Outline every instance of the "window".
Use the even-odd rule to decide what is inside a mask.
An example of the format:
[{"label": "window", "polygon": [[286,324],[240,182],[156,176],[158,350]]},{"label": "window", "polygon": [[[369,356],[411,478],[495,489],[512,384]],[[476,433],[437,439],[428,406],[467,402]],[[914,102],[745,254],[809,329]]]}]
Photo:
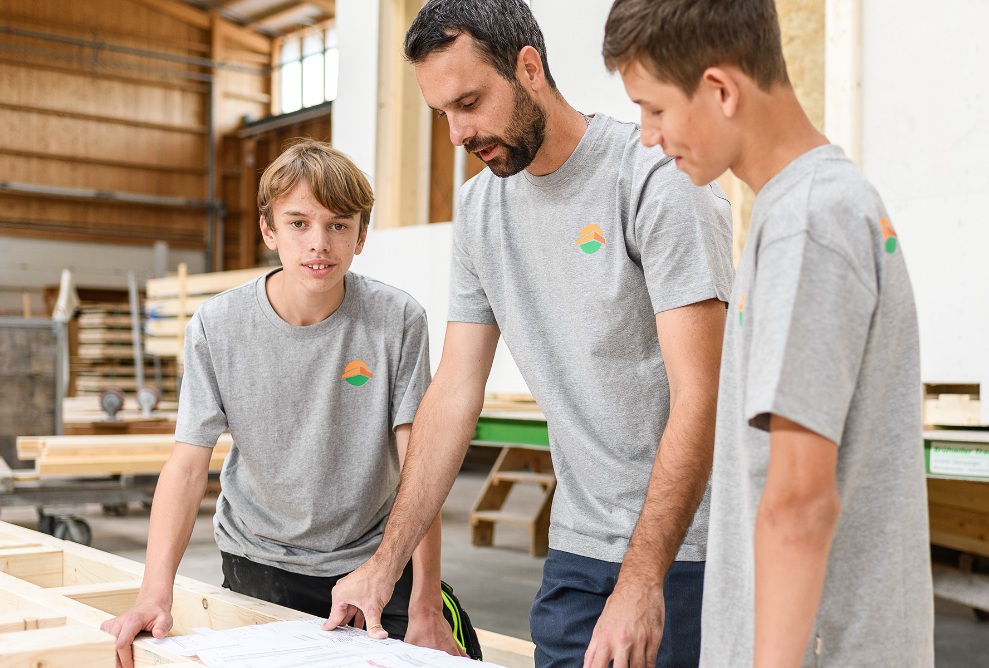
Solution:
[{"label": "window", "polygon": [[335,25],[331,25],[303,31],[281,38],[277,67],[279,77],[278,113],[286,113],[334,100],[337,95],[339,56]]}]

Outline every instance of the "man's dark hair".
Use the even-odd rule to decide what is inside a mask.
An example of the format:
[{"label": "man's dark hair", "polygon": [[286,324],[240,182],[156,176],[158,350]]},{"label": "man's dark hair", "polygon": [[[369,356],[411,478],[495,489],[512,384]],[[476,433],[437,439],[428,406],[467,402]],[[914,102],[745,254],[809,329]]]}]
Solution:
[{"label": "man's dark hair", "polygon": [[767,91],[776,83],[789,84],[782,48],[779,23],[774,0],[615,0],[607,19],[602,54],[610,72],[637,61],[661,81],[675,85],[690,97],[695,92],[705,69],[714,66],[734,66],[753,79],[760,89]]},{"label": "man's dark hair", "polygon": [[556,85],[549,69],[543,35],[528,5],[522,0],[429,0],[419,12],[405,36],[404,57],[413,64],[421,62],[432,53],[448,48],[459,35],[466,33],[471,37],[486,60],[508,81],[516,81],[516,69],[519,53],[526,45],[535,48],[541,59],[547,82],[554,90]]}]

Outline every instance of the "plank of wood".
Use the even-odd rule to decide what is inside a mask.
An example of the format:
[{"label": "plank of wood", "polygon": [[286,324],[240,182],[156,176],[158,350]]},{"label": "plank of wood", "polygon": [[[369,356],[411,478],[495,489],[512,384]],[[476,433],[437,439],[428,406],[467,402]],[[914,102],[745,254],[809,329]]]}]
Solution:
[{"label": "plank of wood", "polygon": [[[100,392],[109,387],[117,388],[125,392],[136,392],[138,386],[136,378],[119,376],[98,376],[80,375],[77,379],[77,389],[96,392]],[[156,384],[159,390],[172,391],[177,391],[177,380],[173,378],[167,378]]]},{"label": "plank of wood", "polygon": [[92,328],[109,328],[113,327],[126,328],[131,326],[131,319],[130,315],[116,314],[111,314],[93,312],[89,313],[82,313],[78,318],[79,327],[81,331]]},{"label": "plank of wood", "polygon": [[41,545],[28,547],[16,548],[0,551],[0,571],[41,587],[54,587],[62,585],[62,551],[56,548]]},{"label": "plank of wood", "polygon": [[97,344],[80,344],[78,354],[79,358],[90,359],[133,359],[134,354],[131,346],[123,345]]},{"label": "plank of wood", "polygon": [[114,668],[116,661],[115,638],[111,635],[94,628],[78,625],[8,633],[0,635],[0,666],[42,666],[46,668]]},{"label": "plank of wood", "polygon": [[481,629],[475,629],[483,654],[485,661],[501,665],[507,668],[532,668],[534,664],[534,653],[535,647],[534,643],[522,639],[495,633]]},{"label": "plank of wood", "polygon": [[[223,291],[246,283],[271,270],[275,267],[256,267],[247,269],[196,274],[189,274],[186,280],[186,293],[191,296],[200,295],[213,295]],[[147,280],[146,292],[149,301],[178,296],[180,283],[178,276]]]},{"label": "plank of wood", "polygon": [[130,583],[102,583],[52,589],[53,592],[113,615],[118,616],[126,612],[134,605],[141,586],[140,580]]},{"label": "plank of wood", "polygon": [[122,330],[100,328],[96,329],[81,329],[79,333],[79,342],[82,344],[93,344],[120,343],[131,344],[133,340],[133,336],[131,330]]},{"label": "plank of wood", "polygon": [[121,568],[119,564],[110,564],[104,560],[85,555],[63,550],[62,587],[83,587],[97,585],[106,586],[106,582],[116,585],[133,582],[139,584],[142,575],[131,570]]}]

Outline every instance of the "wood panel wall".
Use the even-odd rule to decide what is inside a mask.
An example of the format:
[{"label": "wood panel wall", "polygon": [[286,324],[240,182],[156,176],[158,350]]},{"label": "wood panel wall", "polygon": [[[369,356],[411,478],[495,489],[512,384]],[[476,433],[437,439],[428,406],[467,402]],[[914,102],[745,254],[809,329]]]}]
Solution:
[{"label": "wood panel wall", "polygon": [[[212,123],[214,141],[239,127],[245,113],[256,118],[268,114],[271,40],[175,0],[89,0],[80,3],[57,0],[0,0],[0,182],[203,201],[210,197],[208,161]],[[132,203],[76,195],[26,194],[0,189],[0,235],[98,242],[148,244],[161,239],[178,248],[201,249],[209,248],[207,208],[203,205],[169,206],[162,203]],[[214,195],[220,199],[218,170]]]}]

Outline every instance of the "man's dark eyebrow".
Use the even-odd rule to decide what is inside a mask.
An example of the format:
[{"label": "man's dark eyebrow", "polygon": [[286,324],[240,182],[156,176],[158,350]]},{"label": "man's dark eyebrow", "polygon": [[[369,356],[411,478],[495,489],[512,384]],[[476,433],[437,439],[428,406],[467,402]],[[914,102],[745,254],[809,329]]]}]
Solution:
[{"label": "man's dark eyebrow", "polygon": [[[456,98],[447,103],[445,106],[448,107],[452,106],[460,102],[466,98],[478,95],[480,91],[476,89],[462,94]],[[441,111],[441,109],[435,108],[430,108],[436,111]]]}]

